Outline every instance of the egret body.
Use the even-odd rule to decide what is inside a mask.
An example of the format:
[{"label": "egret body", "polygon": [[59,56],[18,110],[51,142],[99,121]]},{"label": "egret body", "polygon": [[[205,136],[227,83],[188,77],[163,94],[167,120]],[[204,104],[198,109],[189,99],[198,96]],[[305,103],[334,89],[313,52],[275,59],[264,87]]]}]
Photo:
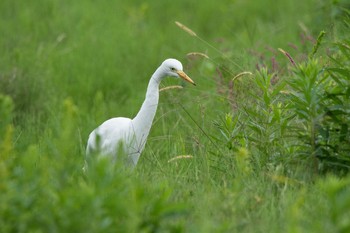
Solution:
[{"label": "egret body", "polygon": [[86,152],[88,156],[95,151],[99,153],[100,155],[117,157],[118,152],[122,151],[127,155],[129,160],[134,167],[136,165],[147,140],[155,114],[157,109],[159,97],[159,85],[163,78],[168,77],[166,76],[181,78],[190,83],[195,84],[183,71],[183,66],[177,59],[166,59],[153,74],[149,82],[145,99],[137,115],[132,119],[120,117],[110,119],[104,122],[97,128],[90,133],[87,145]]}]

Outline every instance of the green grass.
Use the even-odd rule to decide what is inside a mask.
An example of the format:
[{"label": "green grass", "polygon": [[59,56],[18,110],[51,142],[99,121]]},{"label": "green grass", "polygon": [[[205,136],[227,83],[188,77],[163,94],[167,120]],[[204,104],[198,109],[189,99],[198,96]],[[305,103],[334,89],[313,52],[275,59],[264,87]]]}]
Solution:
[{"label": "green grass", "polygon": [[[150,3],[142,1],[47,1],[35,0],[30,2],[5,0],[0,3],[0,232],[348,232],[350,228],[349,211],[350,197],[350,155],[349,82],[350,78],[349,5],[346,1],[292,1],[201,1],[200,5],[187,1],[157,1]],[[89,134],[95,127],[107,119],[116,116],[133,117],[141,107],[149,78],[162,61],[170,56],[182,61],[186,72],[197,84],[196,88],[173,79],[165,80],[161,86],[184,85],[184,89],[174,89],[161,92],[159,106],[146,147],[135,170],[131,172],[117,164],[112,164],[106,159],[93,159],[87,173],[83,172],[86,142]],[[199,37],[194,37],[175,25],[177,20],[195,32]],[[191,52],[203,52],[210,58],[185,56]],[[189,155],[193,158],[168,161],[179,155]],[[238,76],[242,72],[253,73]]]}]

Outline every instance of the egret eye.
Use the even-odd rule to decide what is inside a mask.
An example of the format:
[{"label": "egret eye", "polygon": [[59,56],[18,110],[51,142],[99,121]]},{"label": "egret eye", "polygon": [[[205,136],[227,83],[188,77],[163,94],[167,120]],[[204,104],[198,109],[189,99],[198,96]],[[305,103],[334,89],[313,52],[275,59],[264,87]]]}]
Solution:
[{"label": "egret eye", "polygon": [[172,66],[171,71],[175,71],[174,72],[177,70],[173,67]]}]

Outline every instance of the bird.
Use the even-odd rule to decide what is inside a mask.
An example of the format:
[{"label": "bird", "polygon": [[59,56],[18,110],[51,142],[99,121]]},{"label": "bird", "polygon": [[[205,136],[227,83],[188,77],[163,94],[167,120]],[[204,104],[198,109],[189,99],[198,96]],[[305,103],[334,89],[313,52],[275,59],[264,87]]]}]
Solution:
[{"label": "bird", "polygon": [[127,158],[127,163],[134,167],[137,165],[140,156],[145,146],[157,109],[159,98],[159,85],[165,77],[171,77],[180,78],[194,85],[196,85],[194,81],[183,71],[183,67],[181,62],[173,58],[169,58],[164,61],[156,70],[150,78],[147,89],[145,99],[139,111],[133,119],[123,117],[119,117],[108,119],[90,133],[87,143],[86,151],[86,155],[90,156],[95,153],[101,156],[112,156],[114,162],[117,160],[119,154],[125,154]]}]

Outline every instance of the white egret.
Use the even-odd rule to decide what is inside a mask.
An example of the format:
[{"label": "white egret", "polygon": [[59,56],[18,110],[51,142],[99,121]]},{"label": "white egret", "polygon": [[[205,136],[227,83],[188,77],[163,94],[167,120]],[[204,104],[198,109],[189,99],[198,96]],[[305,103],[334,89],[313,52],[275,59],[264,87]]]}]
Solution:
[{"label": "white egret", "polygon": [[159,97],[159,85],[163,78],[168,76],[175,77],[179,77],[192,84],[195,85],[192,79],[187,76],[183,71],[183,66],[177,59],[166,59],[153,74],[149,82],[145,99],[137,115],[132,119],[121,117],[109,119],[103,123],[97,128],[90,133],[88,141],[86,152],[88,156],[95,151],[102,155],[111,156],[116,156],[112,158],[117,158],[117,153],[122,151],[126,154],[131,165],[136,166],[140,155],[145,145],[157,109]]}]

